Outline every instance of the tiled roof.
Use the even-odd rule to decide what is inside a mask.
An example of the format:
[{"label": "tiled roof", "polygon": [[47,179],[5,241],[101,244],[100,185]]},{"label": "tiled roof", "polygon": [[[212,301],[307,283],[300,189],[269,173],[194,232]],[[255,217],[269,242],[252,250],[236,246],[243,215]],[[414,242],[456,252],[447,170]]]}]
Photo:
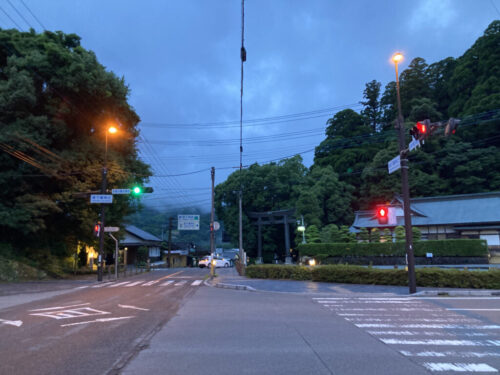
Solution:
[{"label": "tiled roof", "polygon": [[125,225],[125,230],[137,237],[138,237],[143,240],[148,241],[154,241],[161,242],[161,239],[148,232],[142,230],[132,225]]},{"label": "tiled roof", "polygon": [[[485,193],[461,195],[415,198],[410,200],[410,205],[412,212],[412,225],[418,226],[437,225],[452,225],[481,224],[486,225],[496,223],[500,223],[500,192]],[[380,225],[373,211],[357,211],[353,227],[359,228],[364,227],[385,227],[394,225]],[[396,197],[389,207],[401,207],[399,196]],[[397,215],[396,220],[396,225],[403,225],[404,220],[401,209],[401,215]]]}]

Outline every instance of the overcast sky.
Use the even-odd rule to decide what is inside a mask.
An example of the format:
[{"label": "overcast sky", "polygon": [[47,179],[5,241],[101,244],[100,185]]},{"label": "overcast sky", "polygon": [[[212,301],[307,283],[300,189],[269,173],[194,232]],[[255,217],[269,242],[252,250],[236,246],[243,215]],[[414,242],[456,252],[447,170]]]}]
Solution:
[{"label": "overcast sky", "polygon": [[[240,56],[241,36],[241,0],[10,0],[0,0],[0,5],[23,29],[29,27],[15,11],[14,6],[36,30],[41,31],[41,27],[24,6],[23,1],[48,30],[79,34],[83,47],[95,51],[99,61],[126,81],[131,90],[130,102],[141,118],[140,156],[153,167],[156,176],[150,180],[156,191],[146,201],[156,205],[172,203],[184,206],[200,205],[208,211],[210,195],[210,166],[216,167],[216,183],[223,182],[239,163]],[[243,129],[243,164],[262,163],[301,152],[307,167],[313,163],[313,150],[324,138],[325,121],[338,110],[348,107],[359,110],[365,83],[375,79],[385,85],[396,76],[389,57],[396,51],[404,52],[403,70],[414,57],[423,57],[429,64],[450,56],[459,57],[467,50],[493,20],[500,18],[500,0],[405,0],[397,1],[349,0],[245,0],[245,43],[247,58],[244,68],[244,121],[322,110],[311,114],[285,118],[279,121],[246,122]],[[11,28],[15,25],[0,11],[0,27]],[[164,177],[200,171],[202,172],[182,176]],[[183,209],[181,213],[191,213],[194,209]]]}]

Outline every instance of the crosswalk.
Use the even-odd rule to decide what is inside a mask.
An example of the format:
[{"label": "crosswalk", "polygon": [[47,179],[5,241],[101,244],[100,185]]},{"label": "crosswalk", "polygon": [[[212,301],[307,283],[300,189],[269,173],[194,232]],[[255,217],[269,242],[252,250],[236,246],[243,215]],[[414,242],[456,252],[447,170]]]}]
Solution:
[{"label": "crosswalk", "polygon": [[155,280],[143,280],[133,281],[113,282],[101,283],[96,285],[90,286],[85,286],[79,287],[79,289],[90,288],[118,288],[122,287],[126,288],[135,287],[152,287],[185,286],[200,286],[203,282],[203,280],[184,280],[170,279],[166,281],[161,279]]},{"label": "crosswalk", "polygon": [[421,365],[430,372],[447,373],[459,372],[464,373],[498,373],[500,366],[500,325],[494,324],[488,324],[468,314],[460,314],[459,309],[448,309],[428,303],[417,298],[401,297],[333,297],[329,298],[319,297],[312,300],[376,338],[381,342],[397,350],[402,355]]}]

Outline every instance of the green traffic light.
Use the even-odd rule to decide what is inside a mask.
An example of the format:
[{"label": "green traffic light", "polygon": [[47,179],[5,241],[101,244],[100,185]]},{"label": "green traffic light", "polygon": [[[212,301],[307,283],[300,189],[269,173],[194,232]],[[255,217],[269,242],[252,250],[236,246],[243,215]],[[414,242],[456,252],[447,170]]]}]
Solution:
[{"label": "green traffic light", "polygon": [[137,195],[140,194],[141,194],[142,191],[140,187],[137,186],[133,188],[133,193]]}]

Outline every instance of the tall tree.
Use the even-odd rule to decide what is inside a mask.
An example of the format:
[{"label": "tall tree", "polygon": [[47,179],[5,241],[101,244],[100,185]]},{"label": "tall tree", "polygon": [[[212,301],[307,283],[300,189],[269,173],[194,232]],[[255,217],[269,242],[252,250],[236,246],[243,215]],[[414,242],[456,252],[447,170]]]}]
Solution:
[{"label": "tall tree", "polygon": [[[108,153],[108,187],[126,187],[135,182],[143,182],[150,174],[149,167],[139,160],[135,143],[138,134],[137,125],[139,118],[127,101],[129,90],[123,79],[108,71],[98,62],[95,55],[80,46],[80,38],[74,34],[46,32],[37,35],[34,31],[25,33],[14,30],[0,30],[0,144],[4,152],[0,154],[0,183],[5,187],[0,192],[0,241],[9,242],[26,255],[47,254],[62,256],[72,253],[78,241],[92,244],[95,240],[91,234],[92,225],[98,218],[98,207],[75,193],[99,190],[103,163],[106,125],[110,120],[119,127],[117,138],[109,138]],[[129,197],[122,196],[115,199],[108,209],[108,224],[117,224],[134,208],[129,203]]]},{"label": "tall tree", "polygon": [[364,108],[361,114],[364,118],[365,124],[370,126],[373,133],[380,131],[381,111],[381,105],[379,99],[380,95],[381,83],[375,80],[372,80],[366,84],[363,96],[365,100],[359,103],[364,104]]}]

